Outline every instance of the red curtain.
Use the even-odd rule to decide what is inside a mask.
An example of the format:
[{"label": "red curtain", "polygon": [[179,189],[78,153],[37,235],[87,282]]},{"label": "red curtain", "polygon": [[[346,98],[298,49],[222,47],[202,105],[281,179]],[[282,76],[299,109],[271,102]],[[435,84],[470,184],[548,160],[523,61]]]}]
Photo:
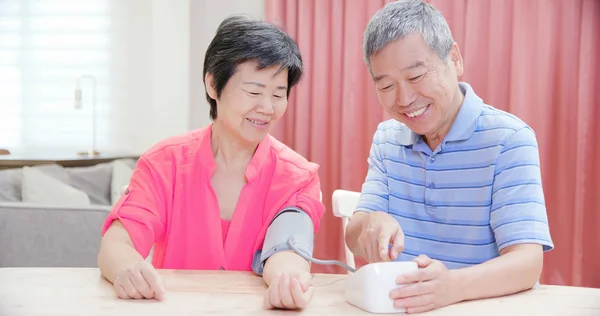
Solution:
[{"label": "red curtain", "polygon": [[[469,82],[486,103],[517,115],[534,128],[538,136],[545,194],[551,232],[556,248],[546,255],[542,283],[551,284],[600,287],[600,129],[596,123],[600,121],[600,0],[430,0],[445,15],[463,54],[466,70],[461,80]],[[324,201],[329,209],[317,238],[314,257],[343,260],[342,222],[331,214],[331,193],[338,188],[359,191],[367,169],[366,161],[372,137],[378,123],[387,118],[376,99],[374,86],[362,59],[361,43],[363,31],[370,17],[388,1],[377,0],[357,1],[329,0],[265,0],[266,19],[281,26],[297,40],[306,65],[306,76],[291,96],[288,111],[274,135],[310,160],[320,164]],[[338,273],[343,271],[336,267],[314,265],[314,272]]]}]

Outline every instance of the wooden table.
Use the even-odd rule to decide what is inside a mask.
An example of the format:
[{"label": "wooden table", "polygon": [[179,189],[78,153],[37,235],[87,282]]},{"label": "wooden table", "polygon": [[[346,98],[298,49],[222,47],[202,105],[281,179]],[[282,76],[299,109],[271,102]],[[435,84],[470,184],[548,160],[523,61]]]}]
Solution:
[{"label": "wooden table", "polygon": [[[110,284],[101,277],[97,269],[65,268],[2,268],[0,272],[0,315],[14,316],[63,315],[141,315],[146,316],[161,315],[297,315],[367,315],[367,313],[348,304],[343,297],[344,275],[326,275],[318,274],[314,276],[315,295],[308,308],[302,311],[263,310],[262,303],[264,286],[260,278],[250,273],[219,271],[212,272],[160,270],[168,292],[166,301],[144,300],[122,300],[117,298]],[[544,315],[600,315],[600,289],[550,286],[542,286],[535,290],[501,298],[460,303],[421,315]]]}]

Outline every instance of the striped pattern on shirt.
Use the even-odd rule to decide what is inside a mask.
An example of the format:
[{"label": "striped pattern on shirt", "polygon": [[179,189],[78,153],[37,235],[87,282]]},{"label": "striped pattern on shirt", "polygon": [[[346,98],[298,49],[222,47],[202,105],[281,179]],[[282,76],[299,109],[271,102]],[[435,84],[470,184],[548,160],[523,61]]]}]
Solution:
[{"label": "striped pattern on shirt", "polygon": [[487,261],[498,256],[502,248],[521,243],[535,243],[543,245],[545,252],[554,247],[550,236],[542,185],[537,142],[533,130],[517,117],[487,105],[476,95],[468,84],[460,82],[465,98],[454,124],[440,146],[432,151],[421,138],[398,121],[390,120],[380,124],[374,136],[369,159],[369,168],[356,211],[383,211],[388,213],[400,223],[405,235],[405,251],[398,257],[397,261],[408,261],[421,254],[440,260],[450,269],[461,268]]}]

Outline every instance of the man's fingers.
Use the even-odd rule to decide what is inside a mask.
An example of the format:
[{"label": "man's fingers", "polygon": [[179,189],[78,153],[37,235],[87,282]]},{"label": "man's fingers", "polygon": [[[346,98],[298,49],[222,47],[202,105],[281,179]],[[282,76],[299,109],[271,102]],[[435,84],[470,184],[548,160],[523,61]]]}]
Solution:
[{"label": "man's fingers", "polygon": [[419,306],[415,307],[410,307],[406,309],[406,313],[409,314],[413,314],[426,312],[434,309],[435,308],[435,304],[433,302],[426,305]]},{"label": "man's fingers", "polygon": [[420,268],[424,268],[430,265],[433,261],[432,259],[425,255],[422,254],[420,255],[414,259],[412,260],[417,263]]},{"label": "man's fingers", "polygon": [[374,262],[372,247],[372,244],[368,242],[364,242],[364,249],[365,259],[366,259],[368,263],[370,263]]},{"label": "man's fingers", "polygon": [[432,280],[436,278],[436,273],[434,265],[430,265],[425,268],[419,268],[418,270],[407,273],[397,277],[396,282],[398,284],[405,284],[417,282],[424,282]]},{"label": "man's fingers", "polygon": [[390,253],[391,255],[391,259],[394,260],[396,259],[398,255],[404,251],[404,241],[405,237],[400,227],[398,227],[398,229],[395,235],[394,236],[392,245]]},{"label": "man's fingers", "polygon": [[150,268],[146,269],[141,269],[141,273],[142,275],[149,285],[154,294],[154,298],[160,300],[164,300],[166,293],[161,277],[157,271]]},{"label": "man's fingers", "polygon": [[377,257],[382,261],[389,261],[391,260],[389,247],[392,235],[389,231],[383,230],[379,234],[377,242],[377,252],[378,250]]},{"label": "man's fingers", "polygon": [[420,282],[412,283],[408,285],[393,289],[390,293],[390,298],[395,299],[404,299],[412,297],[420,296],[428,294],[433,293],[434,287],[433,281],[429,281],[427,282]]},{"label": "man's fingers", "polygon": [[425,306],[429,304],[434,302],[435,296],[436,295],[429,293],[431,294],[428,294],[413,296],[401,299],[395,299],[394,302],[394,307],[399,308],[412,308],[416,307]]}]

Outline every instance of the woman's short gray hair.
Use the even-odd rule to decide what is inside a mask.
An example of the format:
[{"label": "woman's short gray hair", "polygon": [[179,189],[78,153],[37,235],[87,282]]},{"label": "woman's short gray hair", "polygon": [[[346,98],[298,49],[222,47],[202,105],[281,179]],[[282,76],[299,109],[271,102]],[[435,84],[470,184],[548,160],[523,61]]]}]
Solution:
[{"label": "woman's short gray hair", "polygon": [[421,0],[400,0],[389,3],[372,17],[367,26],[363,38],[363,52],[365,62],[370,70],[370,58],[379,51],[392,42],[413,33],[421,34],[429,48],[442,59],[446,58],[454,42],[450,29],[444,17],[440,11],[433,6]]}]

